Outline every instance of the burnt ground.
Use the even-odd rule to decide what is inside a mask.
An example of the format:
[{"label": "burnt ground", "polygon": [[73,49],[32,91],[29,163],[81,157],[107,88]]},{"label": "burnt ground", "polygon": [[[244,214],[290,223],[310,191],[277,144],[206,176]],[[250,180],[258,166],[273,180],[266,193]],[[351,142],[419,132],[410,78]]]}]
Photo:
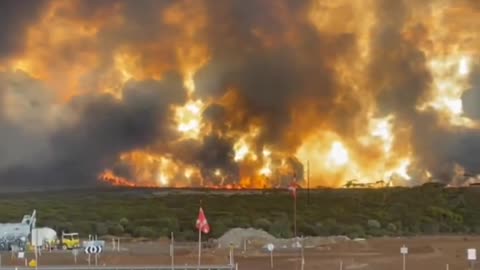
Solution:
[{"label": "burnt ground", "polygon": [[[402,269],[402,258],[399,251],[403,243],[410,248],[406,259],[407,269],[412,270],[446,269],[446,264],[449,264],[449,269],[468,269],[468,263],[466,257],[466,248],[480,248],[480,237],[474,236],[432,236],[430,237],[393,238],[377,238],[364,241],[350,241],[313,248],[305,249],[305,270],[328,269],[340,269],[340,264],[343,263],[343,269],[363,269],[367,270]],[[170,261],[168,240],[160,240],[155,242],[143,243],[124,243],[120,252],[107,251],[100,256],[98,261],[100,265],[112,266],[117,265],[168,265]],[[249,250],[245,251],[235,249],[235,258],[239,265],[239,269],[252,270],[270,269],[270,255],[261,250]],[[275,250],[274,255],[274,269],[301,269],[299,252]],[[179,243],[176,247],[176,264],[185,265],[195,265],[197,261],[197,254],[196,243]],[[56,251],[56,252],[43,252],[39,260],[39,265],[73,265],[73,256],[71,252]],[[228,264],[228,250],[222,249],[203,249],[202,261],[206,264]],[[12,259],[10,253],[2,253],[2,265],[24,265],[23,261],[16,258]],[[77,259],[77,264],[87,265],[87,256],[81,252]],[[28,253],[27,258],[33,258],[33,254]]]}]

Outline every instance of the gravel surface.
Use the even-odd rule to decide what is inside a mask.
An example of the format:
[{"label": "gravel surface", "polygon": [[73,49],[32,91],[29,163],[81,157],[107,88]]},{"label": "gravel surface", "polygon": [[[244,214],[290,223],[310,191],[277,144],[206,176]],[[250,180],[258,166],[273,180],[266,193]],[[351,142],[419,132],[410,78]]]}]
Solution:
[{"label": "gravel surface", "polygon": [[248,245],[254,245],[259,244],[262,246],[268,243],[272,242],[276,240],[273,236],[266,232],[265,231],[251,228],[246,229],[240,228],[235,228],[228,231],[221,237],[217,240],[219,248],[224,248],[228,247],[232,244],[237,248],[242,248],[246,241],[248,241]]}]

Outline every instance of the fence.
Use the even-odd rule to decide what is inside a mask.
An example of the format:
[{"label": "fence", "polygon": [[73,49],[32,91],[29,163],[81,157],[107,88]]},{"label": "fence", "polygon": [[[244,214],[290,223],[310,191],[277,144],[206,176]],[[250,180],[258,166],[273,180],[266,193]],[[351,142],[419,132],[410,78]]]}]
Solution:
[{"label": "fence", "polygon": [[[45,266],[36,268],[39,270],[238,270],[238,265],[233,266],[229,265],[209,265],[197,266],[191,265],[189,266],[174,266],[172,269],[172,266],[148,266],[144,267],[134,266],[110,266],[106,267],[90,266]],[[19,267],[2,267],[0,270],[31,270],[35,268]]]}]

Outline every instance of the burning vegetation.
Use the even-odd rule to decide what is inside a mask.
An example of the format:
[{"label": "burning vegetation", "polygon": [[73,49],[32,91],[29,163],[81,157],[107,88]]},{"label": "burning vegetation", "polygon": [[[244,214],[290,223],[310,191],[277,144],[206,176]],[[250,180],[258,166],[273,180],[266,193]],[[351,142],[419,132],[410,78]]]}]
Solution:
[{"label": "burning vegetation", "polygon": [[116,1],[38,1],[33,5],[8,0],[0,3],[0,8],[16,15],[0,18],[0,67],[0,149],[7,154],[0,157],[0,180],[5,184],[87,184],[98,179],[114,185],[156,187],[187,187],[270,188],[287,186],[294,174],[299,182],[305,180],[307,161],[310,165],[311,186],[358,186],[413,185],[434,180],[457,185],[465,183],[480,174],[480,159],[473,154],[480,151],[479,91],[480,33],[480,6],[474,1],[403,1],[369,0],[354,4],[347,0],[257,1],[244,0]]}]

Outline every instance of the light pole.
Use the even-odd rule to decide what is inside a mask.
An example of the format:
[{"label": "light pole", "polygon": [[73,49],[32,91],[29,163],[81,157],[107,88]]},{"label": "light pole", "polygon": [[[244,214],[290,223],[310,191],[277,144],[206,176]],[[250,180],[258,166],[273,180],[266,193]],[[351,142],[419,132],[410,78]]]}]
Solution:
[{"label": "light pole", "polygon": [[310,163],[308,159],[307,162],[307,203],[310,204]]}]

